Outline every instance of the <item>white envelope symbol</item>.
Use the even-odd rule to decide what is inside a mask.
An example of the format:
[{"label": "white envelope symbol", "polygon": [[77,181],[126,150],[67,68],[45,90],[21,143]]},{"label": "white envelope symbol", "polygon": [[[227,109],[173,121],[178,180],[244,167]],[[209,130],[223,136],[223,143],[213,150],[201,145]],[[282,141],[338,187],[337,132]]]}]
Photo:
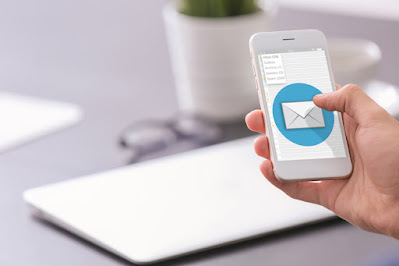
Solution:
[{"label": "white envelope symbol", "polygon": [[281,103],[283,111],[284,120],[285,120],[286,129],[312,128],[321,127],[325,127],[324,116],[321,108],[317,107],[312,101],[303,101],[299,102],[289,102]]}]

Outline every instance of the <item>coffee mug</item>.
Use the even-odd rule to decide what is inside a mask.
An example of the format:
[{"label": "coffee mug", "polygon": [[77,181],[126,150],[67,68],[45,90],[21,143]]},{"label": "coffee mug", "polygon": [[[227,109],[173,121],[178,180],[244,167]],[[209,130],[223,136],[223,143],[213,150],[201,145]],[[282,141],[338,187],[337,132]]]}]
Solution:
[{"label": "coffee mug", "polygon": [[336,38],[337,39],[328,39],[328,45],[329,53],[333,71],[334,72],[335,82],[342,86],[350,83],[358,85],[362,89],[366,90],[371,81],[375,79],[377,75],[382,56],[381,51],[377,44],[369,40]]}]

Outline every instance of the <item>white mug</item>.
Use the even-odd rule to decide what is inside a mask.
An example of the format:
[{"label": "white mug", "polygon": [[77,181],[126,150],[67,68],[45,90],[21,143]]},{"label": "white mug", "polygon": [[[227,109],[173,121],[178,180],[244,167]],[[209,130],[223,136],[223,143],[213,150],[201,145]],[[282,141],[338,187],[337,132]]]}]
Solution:
[{"label": "white mug", "polygon": [[351,39],[337,38],[335,39],[328,39],[328,48],[334,74],[335,82],[342,86],[350,83],[358,85],[362,89],[366,90],[371,81],[375,80],[378,71],[382,56],[381,51],[377,44],[371,41],[359,39]]}]

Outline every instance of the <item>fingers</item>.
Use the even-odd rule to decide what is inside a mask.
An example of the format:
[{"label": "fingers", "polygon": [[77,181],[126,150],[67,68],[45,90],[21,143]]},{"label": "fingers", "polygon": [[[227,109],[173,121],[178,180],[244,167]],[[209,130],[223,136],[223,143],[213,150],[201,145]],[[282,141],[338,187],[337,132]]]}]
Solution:
[{"label": "fingers", "polygon": [[264,122],[263,113],[261,110],[254,110],[246,115],[245,120],[248,128],[253,131],[265,134],[265,126]]},{"label": "fingers", "polygon": [[270,159],[270,155],[269,144],[268,138],[265,136],[260,136],[255,140],[254,145],[255,150],[256,154],[266,159]]},{"label": "fingers", "polygon": [[380,113],[384,110],[377,104],[365,93],[357,86],[352,84],[348,84],[342,88],[332,93],[320,94],[315,96],[313,100],[316,105],[321,108],[325,109],[329,111],[337,111],[346,113],[355,120],[359,124],[369,123],[369,119],[375,117],[376,114]]},{"label": "fingers", "polygon": [[[263,112],[260,110],[254,110],[247,115],[245,119],[248,127],[250,130],[255,131],[261,133],[265,133],[265,128],[263,116]],[[270,159],[270,155],[269,144],[268,138],[265,136],[260,136],[255,140],[254,145],[255,151],[258,155],[267,159]]]},{"label": "fingers", "polygon": [[270,160],[265,160],[260,164],[260,169],[262,173],[270,183],[281,190],[289,196],[293,198],[308,202],[317,204],[321,204],[320,195],[321,195],[319,183],[304,182],[282,183],[275,177],[272,164]]},{"label": "fingers", "polygon": [[316,204],[323,206],[335,212],[335,206],[336,200],[345,185],[348,181],[348,179],[334,180],[328,180],[317,183],[311,182],[302,182],[284,183],[279,181],[274,175],[272,162],[270,160],[266,160],[261,163],[260,168],[262,173],[270,183],[285,193],[292,198]]}]

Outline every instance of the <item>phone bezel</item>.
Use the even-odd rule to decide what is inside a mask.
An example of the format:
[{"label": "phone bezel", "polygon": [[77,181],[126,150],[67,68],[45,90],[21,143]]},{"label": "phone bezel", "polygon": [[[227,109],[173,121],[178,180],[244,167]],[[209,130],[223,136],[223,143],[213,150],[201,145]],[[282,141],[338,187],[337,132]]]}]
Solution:
[{"label": "phone bezel", "polygon": [[250,39],[250,50],[259,97],[261,107],[264,115],[266,130],[266,134],[269,138],[271,158],[273,163],[275,176],[281,181],[287,182],[294,181],[322,180],[327,179],[335,179],[348,177],[352,171],[352,165],[342,119],[342,114],[338,112],[338,118],[340,125],[340,129],[343,137],[345,152],[346,156],[337,158],[309,159],[282,161],[277,160],[274,140],[270,122],[266,99],[263,85],[259,62],[256,57],[261,53],[280,53],[292,51],[301,51],[310,50],[313,48],[321,48],[326,52],[327,62],[333,90],[334,92],[336,89],[325,37],[321,31],[311,29],[309,30],[283,31],[275,32],[256,33]]}]

